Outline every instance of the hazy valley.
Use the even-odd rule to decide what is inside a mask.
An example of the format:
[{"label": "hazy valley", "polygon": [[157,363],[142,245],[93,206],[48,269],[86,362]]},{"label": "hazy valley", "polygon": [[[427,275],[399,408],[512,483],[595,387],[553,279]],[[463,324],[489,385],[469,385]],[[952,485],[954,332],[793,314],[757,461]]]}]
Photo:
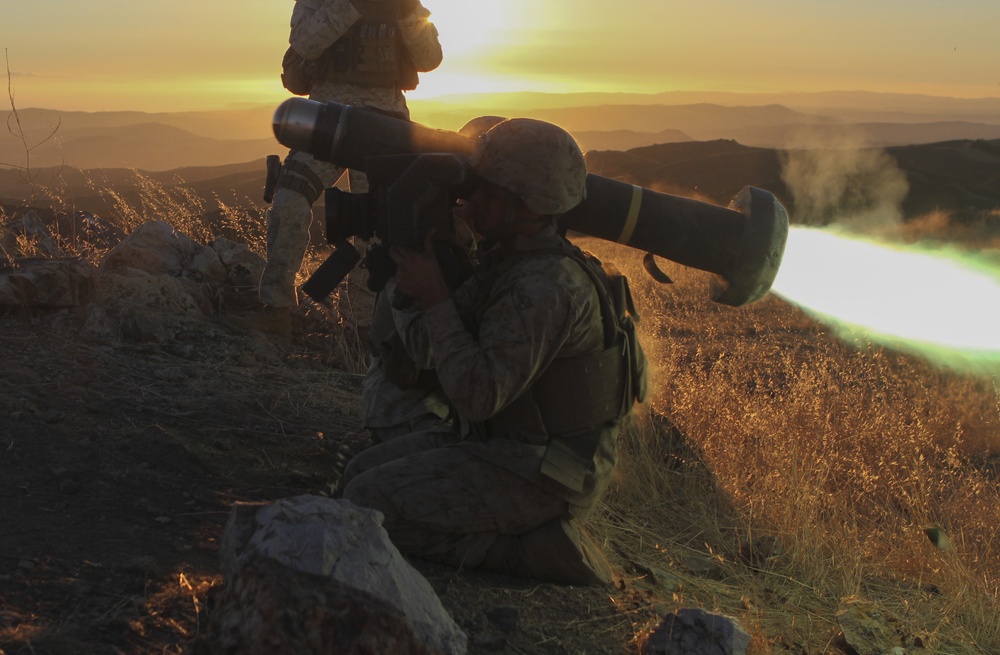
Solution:
[{"label": "hazy valley", "polygon": [[[670,93],[651,95],[617,94],[530,94],[526,93],[447,97],[411,101],[412,119],[432,127],[456,130],[470,118],[485,114],[534,117],[560,124],[574,134],[585,150],[623,150],[662,143],[731,139],[748,146],[771,148],[897,146],[963,139],[1000,139],[1000,99],[973,100],[870,93],[779,94]],[[218,166],[251,161],[286,150],[274,140],[270,124],[276,106],[260,106],[226,110],[171,113],[118,112],[70,112],[29,108],[7,113],[15,133],[0,138],[0,167],[134,168],[145,171],[163,171],[192,166]],[[21,129],[25,139],[16,138]]]}]

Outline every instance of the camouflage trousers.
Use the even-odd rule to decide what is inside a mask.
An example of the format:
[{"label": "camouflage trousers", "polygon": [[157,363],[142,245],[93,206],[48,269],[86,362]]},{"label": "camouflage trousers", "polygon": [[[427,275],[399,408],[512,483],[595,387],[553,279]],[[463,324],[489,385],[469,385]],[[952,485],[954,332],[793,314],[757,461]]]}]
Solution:
[{"label": "camouflage trousers", "polygon": [[[296,279],[309,243],[313,209],[308,199],[297,191],[278,186],[266,215],[267,239],[267,261],[260,281],[259,296],[264,305],[277,308],[289,308],[298,305]],[[367,325],[374,307],[374,294],[367,290],[364,272],[357,269],[348,278],[347,298],[338,299],[338,310],[360,323]],[[304,152],[293,151],[287,158],[307,165],[318,177],[325,188],[334,185],[346,169],[330,163],[321,161]],[[349,171],[351,191],[358,193],[367,191],[367,180],[362,172]]]},{"label": "camouflage trousers", "polygon": [[537,472],[545,448],[502,439],[479,441],[457,441],[455,433],[431,430],[391,439],[359,454],[347,465],[344,497],[358,505],[380,511],[385,515],[384,526],[393,542],[402,552],[456,567],[481,568],[516,574],[507,563],[497,561],[496,549],[514,535],[524,534],[552,520],[569,519],[575,512],[559,491],[560,486]]}]

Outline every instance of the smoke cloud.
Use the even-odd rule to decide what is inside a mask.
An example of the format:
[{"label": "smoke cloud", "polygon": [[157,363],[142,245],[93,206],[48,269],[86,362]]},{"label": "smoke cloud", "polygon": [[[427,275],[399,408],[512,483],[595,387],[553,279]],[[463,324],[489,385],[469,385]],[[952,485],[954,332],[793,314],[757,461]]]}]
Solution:
[{"label": "smoke cloud", "polygon": [[822,138],[815,134],[802,133],[792,146],[782,151],[782,177],[792,194],[796,222],[812,226],[835,226],[858,232],[868,232],[901,225],[903,217],[901,207],[909,188],[908,181],[891,157],[879,148],[866,147],[861,138],[842,137],[836,140]]}]

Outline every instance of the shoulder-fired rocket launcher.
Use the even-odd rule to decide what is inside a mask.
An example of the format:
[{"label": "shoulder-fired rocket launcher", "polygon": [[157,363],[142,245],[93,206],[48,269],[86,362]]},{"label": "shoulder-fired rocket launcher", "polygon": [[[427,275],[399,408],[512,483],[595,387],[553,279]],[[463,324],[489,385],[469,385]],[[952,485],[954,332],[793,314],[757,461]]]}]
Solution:
[{"label": "shoulder-fired rocket launcher", "polygon": [[[723,281],[715,301],[737,307],[760,298],[769,291],[781,263],[788,232],[788,214],[771,192],[748,185],[726,207],[664,193],[589,173],[587,180],[587,197],[580,205],[560,217],[560,227],[645,251],[647,264],[652,264],[652,254],[686,266],[717,274]],[[459,189],[468,173],[463,163],[473,152],[477,142],[458,133],[431,128],[353,106],[293,98],[278,106],[273,125],[276,138],[284,145],[346,168],[365,171],[374,183],[384,182],[388,188],[381,196],[391,214],[410,214],[401,221],[412,229],[395,230],[406,241],[417,241],[412,234],[429,202],[414,197],[416,187],[442,185]],[[352,223],[345,233],[331,235],[329,219],[327,240],[341,243],[353,230],[372,232],[384,240],[391,228],[383,222],[366,229]],[[340,282],[357,260],[357,253],[342,261]]]}]

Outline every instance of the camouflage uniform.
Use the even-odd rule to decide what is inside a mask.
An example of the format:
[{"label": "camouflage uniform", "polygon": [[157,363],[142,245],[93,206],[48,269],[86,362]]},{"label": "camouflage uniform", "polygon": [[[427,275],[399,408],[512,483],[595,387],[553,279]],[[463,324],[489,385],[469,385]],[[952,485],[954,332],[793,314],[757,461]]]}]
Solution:
[{"label": "camouflage uniform", "polygon": [[[421,431],[450,432],[455,428],[449,400],[435,377],[428,381],[433,364],[426,352],[420,361],[414,361],[414,354],[407,351],[404,340],[394,341],[393,336],[410,331],[409,327],[421,317],[416,305],[409,309],[392,309],[390,300],[395,292],[395,280],[391,278],[376,300],[371,327],[370,340],[373,351],[373,357],[363,382],[362,403],[362,426],[369,430],[376,443]],[[463,201],[459,201],[454,211],[454,245],[466,254],[471,268],[475,266],[478,248],[477,237],[464,216]],[[458,132],[470,138],[477,138],[504,118],[496,116],[481,116],[468,121]],[[418,378],[408,384],[402,384],[399,378],[407,376]],[[402,374],[393,370],[399,366],[412,368]],[[393,346],[400,351],[393,353]]]},{"label": "camouflage uniform", "polygon": [[553,578],[545,571],[524,569],[517,556],[521,537],[554,521],[586,518],[607,485],[616,460],[617,424],[602,429],[595,454],[579,490],[570,489],[540,473],[548,439],[544,429],[513,429],[497,418],[500,411],[529,395],[531,387],[555,359],[581,356],[603,350],[605,337],[599,302],[593,281],[572,258],[552,252],[561,240],[552,224],[531,238],[518,237],[519,254],[542,248],[545,252],[508,261],[487,259],[474,277],[457,289],[452,299],[423,312],[421,320],[411,323],[403,336],[415,358],[432,361],[443,389],[462,422],[461,437],[429,431],[400,437],[359,454],[348,466],[345,498],[383,512],[390,537],[402,551],[455,566],[480,567],[510,573]]},{"label": "camouflage uniform", "polygon": [[419,312],[412,310],[398,310],[391,307],[390,300],[395,292],[395,281],[391,278],[377,298],[372,319],[370,340],[375,351],[363,382],[362,395],[362,422],[377,443],[419,431],[451,432],[453,428],[450,403],[436,380],[428,381],[416,379],[420,371],[427,377],[433,364],[426,361],[414,362],[409,357],[403,365],[411,369],[400,374],[415,377],[409,384],[403,384],[384,369],[394,366],[391,355],[381,350],[381,345],[389,343],[392,332],[419,318]]},{"label": "camouflage uniform", "polygon": [[[278,186],[268,213],[267,262],[260,284],[260,299],[269,307],[286,308],[297,305],[295,279],[308,244],[311,218],[311,201],[298,192]],[[291,19],[290,45],[307,60],[316,59],[331,45],[346,34],[361,16],[350,0],[296,0]],[[398,88],[365,86],[323,80],[314,86],[309,98],[321,102],[335,102],[393,112],[407,119],[409,114],[403,94]],[[432,70],[440,64],[442,56],[437,30],[429,20],[430,12],[418,3],[412,14],[397,23],[404,44],[417,71],[424,72]],[[332,185],[343,173],[343,168],[316,160],[306,152],[289,152],[288,159],[304,163],[316,174],[324,187]],[[351,171],[350,186],[353,192],[367,192],[367,183],[363,174]]]}]

